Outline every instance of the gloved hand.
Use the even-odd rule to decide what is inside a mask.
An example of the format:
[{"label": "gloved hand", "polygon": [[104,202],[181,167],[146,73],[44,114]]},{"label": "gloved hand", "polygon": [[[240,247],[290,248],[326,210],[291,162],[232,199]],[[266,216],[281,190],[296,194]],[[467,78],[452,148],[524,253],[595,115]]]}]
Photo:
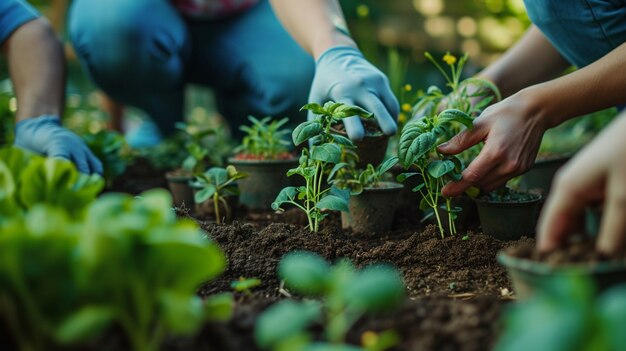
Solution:
[{"label": "gloved hand", "polygon": [[93,154],[82,140],[82,139],[70,131],[62,127],[58,117],[47,115],[28,119],[18,122],[15,129],[15,145],[51,157],[58,157],[67,159],[73,162],[80,172],[88,174],[94,173],[103,174],[103,169],[102,164]]},{"label": "gloved hand", "polygon": [[[316,71],[313,81],[309,98],[309,102],[322,104],[329,100],[359,106],[373,113],[382,131],[388,135],[394,135],[397,130],[396,118],[399,112],[399,104],[392,92],[387,77],[379,70],[367,61],[358,49],[346,46],[337,46],[329,49],[320,56],[316,63]],[[343,120],[348,136],[353,140],[359,140],[364,137],[365,131],[358,117],[350,117]],[[309,120],[314,117],[309,111]]]}]

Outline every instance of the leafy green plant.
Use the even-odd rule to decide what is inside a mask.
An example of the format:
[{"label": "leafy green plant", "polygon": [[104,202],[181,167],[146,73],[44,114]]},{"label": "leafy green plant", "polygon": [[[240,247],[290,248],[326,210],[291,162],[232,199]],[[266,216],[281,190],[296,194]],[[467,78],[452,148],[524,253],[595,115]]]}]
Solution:
[{"label": "leafy green plant", "polygon": [[109,130],[102,130],[94,134],[88,134],[82,135],[83,139],[94,154],[102,163],[104,171],[103,173],[104,177],[109,183],[124,173],[128,164],[132,160],[132,156],[125,141],[124,136],[117,132]]},{"label": "leafy green plant", "polygon": [[[404,297],[404,288],[399,272],[390,266],[382,265],[372,265],[358,271],[348,260],[341,261],[333,267],[319,255],[307,252],[294,252],[286,255],[281,261],[278,269],[280,278],[284,280],[287,288],[295,292],[307,296],[318,297],[322,300],[306,300],[299,302],[288,300],[277,303],[266,310],[258,319],[255,331],[255,337],[258,345],[263,349],[296,351],[305,350],[365,350],[361,348],[345,344],[346,335],[357,320],[367,314],[388,311],[401,303]],[[324,325],[323,342],[315,342],[307,328],[320,322]],[[381,341],[397,341],[387,332]],[[368,350],[383,350],[380,343],[376,349],[371,341]],[[392,343],[387,348],[396,345]]]},{"label": "leafy green plant", "polygon": [[406,168],[414,167],[418,172],[401,174],[398,180],[403,181],[409,177],[418,175],[423,178],[423,183],[414,188],[413,192],[420,192],[423,198],[420,209],[431,208],[437,221],[441,236],[445,237],[445,230],[438,210],[439,206],[447,212],[448,227],[452,235],[456,233],[455,220],[460,209],[453,207],[449,198],[442,200],[441,190],[447,182],[460,180],[464,165],[477,155],[480,147],[472,149],[459,156],[447,156],[440,154],[437,150],[438,145],[449,140],[460,131],[462,127],[473,128],[473,118],[495,99],[500,100],[500,92],[491,82],[476,78],[461,79],[463,69],[468,59],[467,53],[459,59],[447,52],[442,59],[450,69],[448,73],[428,52],[424,55],[430,60],[446,79],[446,85],[450,90],[446,95],[438,86],[431,86],[413,108],[413,114],[419,118],[405,125],[401,135],[398,150],[399,162]]},{"label": "leafy green plant", "polygon": [[78,172],[73,164],[69,161],[61,159],[42,157],[15,147],[0,148],[0,220],[24,213],[29,209],[38,204],[45,204],[63,209],[69,214],[74,217],[80,216],[87,205],[93,201],[103,188],[104,183],[101,177],[97,175],[88,175]]},{"label": "leafy green plant", "polygon": [[251,295],[251,290],[256,287],[257,287],[261,284],[261,280],[257,278],[248,278],[240,277],[238,280],[231,282],[231,287],[234,291],[242,293],[246,295]]},{"label": "leafy green plant", "polygon": [[286,204],[292,204],[306,213],[309,222],[308,226],[311,231],[315,232],[319,231],[319,224],[327,215],[322,210],[348,211],[347,203],[349,196],[348,192],[336,188],[327,186],[328,178],[332,179],[333,175],[348,164],[342,161],[349,149],[354,149],[354,144],[346,137],[333,133],[331,127],[345,118],[355,116],[367,119],[373,118],[373,114],[366,111],[359,107],[347,105],[330,101],[322,106],[314,103],[305,105],[301,110],[309,110],[318,116],[313,120],[307,121],[297,126],[292,133],[293,142],[297,146],[306,142],[310,143],[310,148],[303,148],[298,167],[289,171],[288,176],[298,175],[304,178],[305,186],[283,188],[272,205],[273,210],[282,210],[282,206]]},{"label": "leafy green plant", "polygon": [[329,182],[340,189],[348,189],[351,195],[358,195],[366,188],[378,187],[384,176],[398,161],[398,157],[391,157],[382,162],[381,164],[376,167],[370,164],[367,165],[366,169],[360,170],[355,169],[353,164],[336,172],[334,178],[330,179]]},{"label": "leafy green plant", "polygon": [[4,93],[0,93],[0,147],[4,147],[12,145],[14,140],[14,128],[15,114],[11,111],[10,106],[10,102],[13,97],[12,94]]},{"label": "leafy green plant", "polygon": [[222,204],[226,212],[226,220],[230,219],[232,214],[232,210],[225,197],[228,196],[235,196],[239,195],[239,190],[236,181],[247,177],[247,174],[238,172],[234,166],[230,165],[226,168],[218,167],[211,168],[204,173],[196,176],[196,183],[203,188],[196,193],[194,198],[196,203],[203,203],[212,198],[216,220],[217,224],[222,224],[223,220],[219,210],[220,203]]},{"label": "leafy green plant", "polygon": [[623,327],[626,322],[626,285],[617,286],[597,295],[592,282],[581,275],[566,275],[559,277],[554,277],[544,291],[538,292],[530,299],[509,306],[504,315],[504,330],[494,350],[519,351],[523,350],[552,351],[578,350],[583,351],[606,350],[623,350],[626,343],[626,336],[623,331]]},{"label": "leafy green plant", "polygon": [[52,345],[72,345],[92,341],[110,326],[117,325],[127,336],[133,350],[157,350],[164,335],[193,333],[208,318],[221,319],[230,317],[228,296],[218,296],[205,303],[194,293],[200,284],[217,276],[225,269],[225,257],[216,244],[204,238],[197,224],[189,220],[179,220],[173,212],[170,195],[164,190],[154,190],[143,194],[138,198],[120,194],[106,194],[89,206],[84,219],[72,220],[62,209],[39,204],[30,209],[25,215],[0,223],[0,317],[9,327],[20,349],[25,350],[55,349]]},{"label": "leafy green plant", "polygon": [[197,125],[179,122],[175,127],[185,133],[185,145],[188,155],[183,161],[182,166],[182,170],[191,174],[196,175],[201,173],[211,166],[221,166],[225,155],[231,150],[227,140],[223,137],[226,133],[218,128],[209,127],[205,126],[201,127]]},{"label": "leafy green plant", "polygon": [[291,132],[286,129],[280,129],[289,121],[286,117],[280,120],[273,120],[270,116],[259,120],[252,116],[247,117],[252,124],[249,126],[241,126],[240,129],[247,134],[243,139],[241,145],[234,150],[238,153],[240,158],[248,158],[264,160],[273,160],[283,158],[288,154],[290,143],[284,138]]}]

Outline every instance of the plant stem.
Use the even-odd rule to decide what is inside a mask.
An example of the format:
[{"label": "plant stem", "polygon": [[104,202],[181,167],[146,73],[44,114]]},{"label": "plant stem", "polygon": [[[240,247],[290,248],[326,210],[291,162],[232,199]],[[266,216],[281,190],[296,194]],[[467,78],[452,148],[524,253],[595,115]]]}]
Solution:
[{"label": "plant stem", "polygon": [[219,211],[219,196],[217,191],[217,189],[213,195],[213,198],[214,210],[217,224],[223,224],[221,218]]}]

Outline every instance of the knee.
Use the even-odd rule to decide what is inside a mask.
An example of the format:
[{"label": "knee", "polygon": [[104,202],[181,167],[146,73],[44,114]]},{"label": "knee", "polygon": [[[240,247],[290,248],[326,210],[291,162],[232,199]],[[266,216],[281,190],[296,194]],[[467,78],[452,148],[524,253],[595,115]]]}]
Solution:
[{"label": "knee", "polygon": [[70,17],[70,36],[79,58],[96,84],[104,88],[116,89],[125,87],[153,89],[160,87],[169,87],[180,84],[182,77],[182,59],[186,43],[186,32],[182,21],[170,6],[162,1],[144,0],[78,0],[74,3]]}]

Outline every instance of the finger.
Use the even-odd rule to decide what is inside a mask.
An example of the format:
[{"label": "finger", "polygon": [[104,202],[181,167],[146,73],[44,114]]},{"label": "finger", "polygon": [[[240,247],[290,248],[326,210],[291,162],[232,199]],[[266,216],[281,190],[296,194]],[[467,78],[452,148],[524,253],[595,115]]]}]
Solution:
[{"label": "finger", "polygon": [[73,154],[70,159],[75,165],[79,172],[86,174],[91,174],[92,172],[88,163],[87,158],[80,154],[79,155]]},{"label": "finger", "polygon": [[626,178],[626,166],[620,165],[616,171],[612,172],[608,181],[608,187],[606,193],[607,197],[605,203],[603,216],[601,221],[600,232],[597,241],[597,251],[611,256],[615,256],[623,252],[626,235],[626,216],[623,215],[626,213],[626,184],[623,183]]},{"label": "finger", "polygon": [[389,87],[389,84],[387,84],[387,88],[382,91],[378,96],[380,100],[384,105],[386,109],[391,116],[394,121],[400,112],[400,107],[399,103],[397,99]]},{"label": "finger", "polygon": [[470,187],[475,185],[489,173],[496,165],[488,153],[483,152],[473,161],[469,165],[462,173],[462,178],[460,181],[448,183],[442,190],[442,195],[446,197],[453,197],[461,195],[466,190]]},{"label": "finger", "polygon": [[378,96],[373,94],[369,94],[366,98],[359,102],[360,107],[361,106],[370,112],[374,113],[376,119],[380,128],[384,134],[388,135],[392,135],[396,134],[397,130],[397,125],[395,120],[390,113],[392,112],[379,100]]},{"label": "finger", "polygon": [[456,135],[447,142],[439,145],[438,150],[442,153],[448,155],[452,155],[457,154],[475,145],[484,140],[487,136],[488,132],[487,128],[483,127],[482,125],[475,122],[474,128],[470,129],[466,129],[462,131]]},{"label": "finger", "polygon": [[[363,139],[365,135],[365,131],[363,126],[358,116],[354,116],[352,117],[344,118],[343,121],[345,128],[349,138],[354,141],[358,141]],[[347,105],[354,105],[354,101],[352,99],[344,98],[338,101]]]},{"label": "finger", "polygon": [[87,162],[88,162],[91,173],[95,173],[102,176],[103,174],[103,165],[101,161],[90,151],[89,152],[86,156]]}]

